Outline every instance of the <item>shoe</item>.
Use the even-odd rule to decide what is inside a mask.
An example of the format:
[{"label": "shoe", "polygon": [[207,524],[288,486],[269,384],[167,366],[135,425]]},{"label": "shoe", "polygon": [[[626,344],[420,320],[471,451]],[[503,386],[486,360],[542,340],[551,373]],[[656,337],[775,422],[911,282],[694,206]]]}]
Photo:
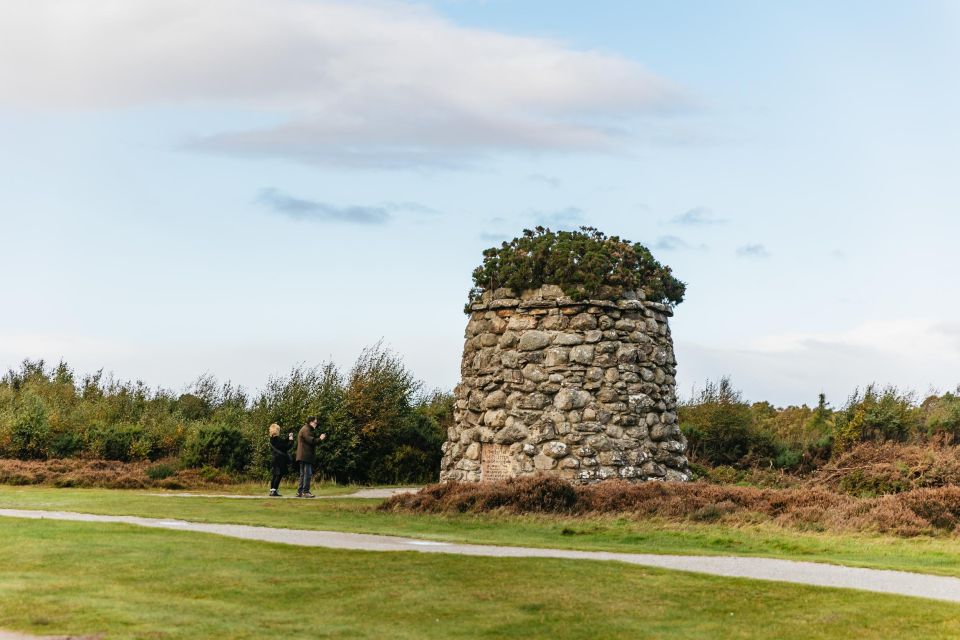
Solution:
[{"label": "shoe", "polygon": [[304,499],[305,498],[315,498],[317,497],[313,494],[309,492],[307,492],[303,494]]},{"label": "shoe", "polygon": [[268,495],[272,497],[278,495],[276,491],[277,490],[271,489]]},{"label": "shoe", "polygon": [[304,495],[300,492],[299,491],[296,495],[297,498],[302,498],[303,496]]},{"label": "shoe", "polygon": [[280,492],[276,492],[272,495],[274,495],[274,497],[282,497],[282,495],[278,493]]}]

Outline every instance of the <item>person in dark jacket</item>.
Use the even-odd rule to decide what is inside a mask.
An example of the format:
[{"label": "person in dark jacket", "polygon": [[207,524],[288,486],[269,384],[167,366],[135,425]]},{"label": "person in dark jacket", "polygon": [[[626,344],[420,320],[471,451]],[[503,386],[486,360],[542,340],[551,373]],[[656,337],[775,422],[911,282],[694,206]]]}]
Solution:
[{"label": "person in dark jacket", "polygon": [[300,479],[298,488],[297,497],[312,498],[316,497],[310,492],[310,485],[313,473],[313,468],[316,462],[316,445],[326,438],[326,434],[316,434],[318,418],[311,416],[300,430],[297,439],[296,458],[300,467]]},{"label": "person in dark jacket", "polygon": [[294,437],[292,432],[285,436],[280,436],[280,426],[276,423],[272,423],[269,428],[269,434],[272,457],[272,474],[269,495],[273,497],[280,497],[279,490],[279,486],[282,479],[287,473],[289,463],[292,459],[291,449],[294,447]]}]

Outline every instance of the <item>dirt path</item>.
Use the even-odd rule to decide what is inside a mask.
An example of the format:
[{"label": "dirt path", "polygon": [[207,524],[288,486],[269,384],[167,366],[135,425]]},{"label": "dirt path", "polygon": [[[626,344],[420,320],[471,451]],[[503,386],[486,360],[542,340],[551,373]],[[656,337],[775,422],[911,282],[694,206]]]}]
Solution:
[{"label": "dirt path", "polygon": [[638,565],[714,575],[776,581],[828,587],[848,588],[876,592],[960,602],[960,578],[937,576],[898,571],[857,568],[818,563],[751,557],[657,555],[448,543],[398,537],[325,531],[312,531],[225,524],[213,524],[129,516],[109,516],[67,512],[0,509],[0,517],[8,517],[106,523],[119,523],[156,528],[207,533],[245,539],[303,546],[386,552],[407,551],[493,557],[522,557],[625,562]]}]

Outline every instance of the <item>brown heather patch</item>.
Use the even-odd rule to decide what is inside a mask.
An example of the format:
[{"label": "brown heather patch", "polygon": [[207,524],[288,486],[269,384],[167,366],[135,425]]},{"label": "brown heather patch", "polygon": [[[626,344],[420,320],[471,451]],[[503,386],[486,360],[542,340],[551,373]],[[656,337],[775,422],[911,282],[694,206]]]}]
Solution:
[{"label": "brown heather patch", "polygon": [[820,487],[775,489],[709,484],[704,482],[682,483],[651,482],[640,484],[612,481],[585,486],[575,486],[553,477],[535,476],[494,483],[452,483],[431,485],[414,494],[395,496],[381,506],[381,510],[432,513],[477,513],[494,511],[513,514],[542,513],[577,516],[617,513],[640,519],[655,518],[678,522],[721,522],[731,524],[766,522],[797,529],[888,533],[900,536],[954,533],[960,517],[960,487],[922,489],[876,498],[859,498]]},{"label": "brown heather patch", "polygon": [[143,462],[127,463],[115,461],[79,459],[70,458],[41,461],[25,461],[10,459],[0,459],[0,484],[13,485],[51,485],[61,487],[128,489],[159,488],[177,490],[227,484],[231,482],[231,476],[219,471],[189,469],[177,470],[170,476],[160,479],[152,479],[148,474],[148,470],[163,463],[149,463]]},{"label": "brown heather patch", "polygon": [[919,445],[910,445],[894,443],[866,443],[858,446],[813,474],[811,483],[832,488],[849,494],[866,496],[896,493],[923,488],[947,487],[960,484],[960,447],[934,443]]}]

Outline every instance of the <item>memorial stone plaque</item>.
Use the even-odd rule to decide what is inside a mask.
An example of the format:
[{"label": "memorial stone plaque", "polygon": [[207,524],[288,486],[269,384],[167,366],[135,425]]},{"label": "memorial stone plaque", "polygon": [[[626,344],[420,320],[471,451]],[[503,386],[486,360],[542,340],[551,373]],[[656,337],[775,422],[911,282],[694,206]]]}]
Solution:
[{"label": "memorial stone plaque", "polygon": [[509,452],[509,446],[489,443],[484,443],[481,447],[481,481],[495,481],[510,478],[514,476],[513,469],[513,462]]}]

